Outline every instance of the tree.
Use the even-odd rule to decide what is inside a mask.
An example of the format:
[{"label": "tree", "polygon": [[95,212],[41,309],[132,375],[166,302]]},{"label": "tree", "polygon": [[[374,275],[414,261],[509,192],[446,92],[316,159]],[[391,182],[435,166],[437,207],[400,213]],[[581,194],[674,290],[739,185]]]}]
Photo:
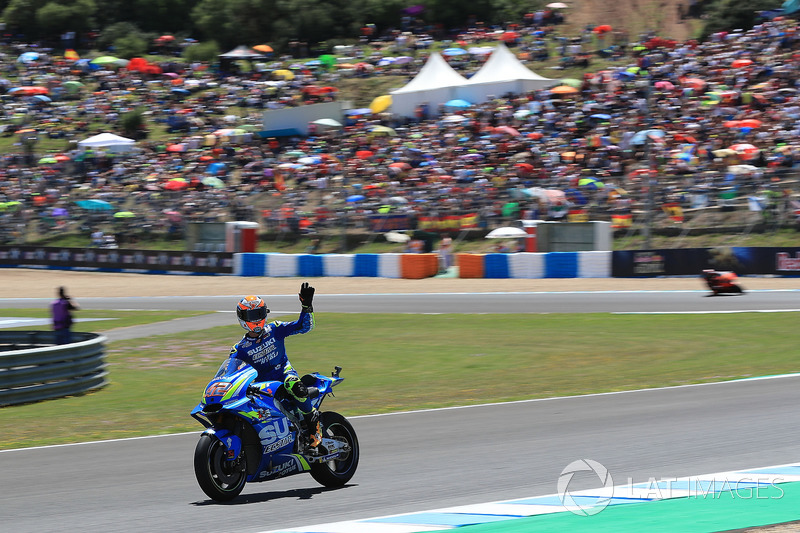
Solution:
[{"label": "tree", "polygon": [[148,44],[147,40],[139,35],[131,34],[117,39],[113,41],[114,53],[115,56],[128,59],[143,55],[147,52]]},{"label": "tree", "polygon": [[92,27],[96,6],[93,0],[76,0],[72,2],[61,3],[52,1],[39,8],[36,12],[37,32],[46,35],[57,35],[67,31],[81,32]]},{"label": "tree", "polygon": [[781,8],[783,0],[750,0],[746,2],[739,0],[717,0],[704,9],[707,21],[704,27],[702,36],[703,40],[714,33],[736,29],[748,29],[754,27],[759,11]]},{"label": "tree", "polygon": [[220,49],[215,41],[208,41],[191,45],[186,48],[183,53],[183,57],[186,61],[191,63],[196,61],[205,62],[211,62],[216,61],[220,53]]},{"label": "tree", "polygon": [[144,133],[145,122],[142,108],[137,108],[133,110],[125,113],[120,118],[120,122],[124,136],[135,139],[140,139]]},{"label": "tree", "polygon": [[103,28],[97,40],[97,45],[100,50],[106,50],[110,47],[113,46],[116,41],[131,36],[135,36],[140,38],[144,38],[140,29],[135,25],[129,22],[117,22],[107,27]]}]

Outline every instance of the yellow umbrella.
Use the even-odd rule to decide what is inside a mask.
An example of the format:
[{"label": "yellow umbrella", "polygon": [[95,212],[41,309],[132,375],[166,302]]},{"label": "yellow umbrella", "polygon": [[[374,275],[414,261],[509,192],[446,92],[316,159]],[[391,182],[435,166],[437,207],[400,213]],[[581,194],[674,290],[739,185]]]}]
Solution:
[{"label": "yellow umbrella", "polygon": [[295,77],[294,72],[293,74],[290,70],[284,69],[278,69],[280,70],[275,70],[273,73],[274,75],[282,77],[286,80],[293,80]]},{"label": "yellow umbrella", "polygon": [[377,97],[371,102],[369,106],[370,110],[374,113],[380,113],[384,111],[389,108],[392,104],[392,99],[391,95],[383,95]]}]

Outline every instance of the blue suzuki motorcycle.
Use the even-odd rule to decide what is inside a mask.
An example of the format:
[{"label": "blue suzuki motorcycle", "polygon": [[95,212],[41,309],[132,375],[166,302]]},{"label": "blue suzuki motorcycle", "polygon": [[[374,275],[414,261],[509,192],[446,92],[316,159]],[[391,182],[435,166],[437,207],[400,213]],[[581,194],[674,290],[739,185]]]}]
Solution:
[{"label": "blue suzuki motorcycle", "polygon": [[[359,461],[359,445],[353,426],[341,415],[333,411],[320,412],[319,417],[322,433],[322,441],[316,448],[308,448],[301,431],[301,417],[293,408],[282,382],[276,380],[253,388],[252,383],[257,376],[257,371],[244,361],[230,357],[222,365],[206,387],[201,402],[190,413],[207,428],[201,435],[194,454],[194,468],[197,481],[206,495],[217,501],[228,501],[240,494],[247,482],[261,482],[308,471],[316,481],[327,487],[341,487],[353,477]],[[301,379],[306,386],[314,406],[318,409],[326,395],[333,395],[332,388],[344,380],[339,375],[341,368],[337,366],[330,377],[316,373],[305,375]]]}]

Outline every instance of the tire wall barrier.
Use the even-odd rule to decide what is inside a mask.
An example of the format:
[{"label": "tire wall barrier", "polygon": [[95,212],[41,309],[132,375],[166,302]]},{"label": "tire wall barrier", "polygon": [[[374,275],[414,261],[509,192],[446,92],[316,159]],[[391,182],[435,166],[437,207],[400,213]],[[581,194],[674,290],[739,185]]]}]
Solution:
[{"label": "tire wall barrier", "polygon": [[82,393],[105,386],[108,382],[104,353],[106,337],[94,333],[72,332],[73,342],[65,345],[54,345],[56,335],[51,331],[0,331],[0,384],[0,407],[57,398]]},{"label": "tire wall barrier", "polygon": [[[236,253],[233,259],[233,274],[240,276],[269,277],[371,277],[417,279],[432,277],[439,273],[439,256],[435,253],[407,254],[390,253],[376,254],[339,254],[317,255],[306,254]],[[454,260],[461,278],[552,278],[611,277],[612,251],[587,251],[582,252],[456,254]]]}]

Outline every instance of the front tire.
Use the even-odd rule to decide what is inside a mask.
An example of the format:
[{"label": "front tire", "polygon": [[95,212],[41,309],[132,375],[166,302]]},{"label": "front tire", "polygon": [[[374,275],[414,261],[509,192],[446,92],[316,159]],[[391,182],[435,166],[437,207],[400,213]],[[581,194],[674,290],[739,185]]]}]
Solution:
[{"label": "front tire", "polygon": [[243,489],[246,481],[246,472],[238,466],[244,464],[244,453],[235,461],[226,461],[226,448],[218,439],[210,435],[204,434],[200,438],[195,450],[194,459],[194,468],[197,481],[204,493],[212,499],[218,501],[228,501],[239,495]]},{"label": "front tire", "polygon": [[327,487],[342,487],[354,476],[359,460],[359,446],[356,434],[350,423],[341,415],[335,412],[321,412],[320,417],[320,423],[322,428],[323,438],[337,437],[346,440],[350,447],[350,452],[344,457],[324,463],[316,463],[311,465],[310,475],[320,484]]}]

